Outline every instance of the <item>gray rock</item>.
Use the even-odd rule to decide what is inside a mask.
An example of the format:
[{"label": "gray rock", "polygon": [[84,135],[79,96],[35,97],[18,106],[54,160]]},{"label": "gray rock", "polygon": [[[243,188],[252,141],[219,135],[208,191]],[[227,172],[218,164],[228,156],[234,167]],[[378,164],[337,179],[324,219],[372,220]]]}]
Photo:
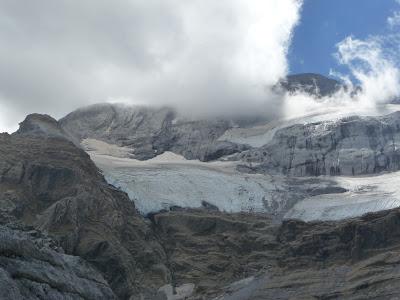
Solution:
[{"label": "gray rock", "polygon": [[319,74],[307,73],[297,74],[288,76],[280,82],[277,88],[279,87],[291,93],[304,92],[315,96],[322,97],[329,96],[340,90],[340,89],[345,87],[344,84],[334,79],[323,76]]},{"label": "gray rock", "polygon": [[277,131],[270,143],[258,149],[250,150],[241,155],[246,161],[261,164],[253,168],[262,171],[275,171],[292,176],[346,175],[376,174],[385,171],[396,171],[400,169],[400,111],[383,117],[349,117],[334,121],[329,121],[314,123],[294,125]]},{"label": "gray rock", "polygon": [[82,259],[78,257],[63,254],[54,244],[50,239],[39,232],[25,227],[21,225],[0,225],[0,299],[80,299],[116,299],[116,297],[107,283],[99,272]]},{"label": "gray rock", "polygon": [[75,145],[79,145],[79,141],[72,136],[65,132],[59,123],[49,115],[37,114],[31,114],[26,117],[24,121],[19,124],[20,126],[15,134],[21,135],[34,136],[40,136],[43,138],[48,138],[48,137],[65,139],[70,141],[74,143]]},{"label": "gray rock", "polygon": [[218,299],[222,300],[269,299],[397,299],[400,295],[400,264],[399,253],[400,237],[399,233],[400,215],[399,208],[393,210],[370,214],[358,218],[337,222],[319,222],[307,223],[296,220],[290,220],[275,225],[268,216],[259,214],[228,214],[197,210],[162,213],[154,216],[154,225],[165,247],[174,277],[175,286],[190,282],[195,284],[195,294],[188,299]]},{"label": "gray rock", "polygon": [[6,212],[26,224],[46,232],[64,249],[67,254],[79,256],[87,261],[100,272],[118,297],[124,299],[134,296],[151,298],[152,293],[156,292],[159,287],[169,282],[170,273],[165,264],[165,253],[147,223],[137,212],[134,205],[124,193],[107,184],[102,176],[87,154],[68,140],[63,138],[48,136],[29,134],[19,133],[12,135],[4,134],[0,135],[0,207]]},{"label": "gray rock", "polygon": [[[249,148],[248,146],[227,142],[218,141],[225,131],[233,126],[231,120],[217,119],[194,120],[180,117],[172,108],[151,108],[127,106],[108,104],[97,104],[74,111],[59,121],[62,128],[71,135],[80,140],[91,138],[126,147],[131,147],[135,158],[143,160],[152,158],[166,151],[171,151],[182,155],[188,159],[199,159],[203,161],[215,160],[223,156],[239,152]],[[256,118],[254,122],[259,122]]]}]

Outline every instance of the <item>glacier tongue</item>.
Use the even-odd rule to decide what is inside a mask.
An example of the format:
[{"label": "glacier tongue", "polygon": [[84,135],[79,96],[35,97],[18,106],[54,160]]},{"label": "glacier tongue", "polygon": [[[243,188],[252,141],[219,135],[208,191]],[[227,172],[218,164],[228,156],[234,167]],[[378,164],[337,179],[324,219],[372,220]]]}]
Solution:
[{"label": "glacier tongue", "polygon": [[[104,174],[109,183],[125,191],[134,202],[138,210],[144,215],[176,206],[190,208],[201,207],[205,201],[227,212],[263,212],[275,214],[279,217],[300,219],[305,221],[324,220],[337,220],[359,216],[371,212],[400,207],[400,172],[364,177],[327,177],[290,179],[279,176],[272,176],[256,174],[244,174],[236,171],[233,164],[229,162],[207,163],[188,161],[166,160],[162,158],[144,162],[91,153],[92,158]],[[345,187],[348,191],[344,192]]]},{"label": "glacier tongue", "polygon": [[[214,205],[224,212],[264,212],[276,194],[285,189],[283,182],[275,182],[269,177],[256,174],[242,174],[236,171],[233,164],[228,162],[210,163],[204,163],[188,161],[165,161],[161,160],[141,162],[130,159],[119,159],[111,156],[92,154],[91,157],[104,174],[107,181],[111,184],[125,191],[134,202],[138,210],[143,214],[155,212],[175,206],[196,208],[202,206],[204,202]],[[285,204],[283,198],[281,205]]]},{"label": "glacier tongue", "polygon": [[329,194],[310,197],[299,202],[288,212],[286,213],[285,218],[290,219],[301,219],[305,221],[324,220],[339,220],[362,215],[369,212],[373,212],[395,208],[400,206],[400,171],[393,173],[388,173],[374,176],[352,177],[336,177],[335,179],[340,186],[347,187],[348,192],[340,194]]},{"label": "glacier tongue", "polygon": [[[398,153],[396,140],[399,136],[397,124],[399,113],[377,118],[364,118],[356,117],[334,121],[311,123],[319,118],[329,120],[336,114],[328,114],[312,115],[298,119],[242,128],[234,128],[225,132],[218,140],[248,144],[255,148],[230,157],[224,156],[228,161],[204,162],[197,160],[187,160],[183,156],[170,152],[166,152],[144,161],[133,159],[134,145],[122,147],[94,139],[82,140],[82,145],[102,172],[108,182],[126,192],[139,210],[144,215],[173,207],[195,208],[210,204],[225,212],[264,212],[274,215],[278,218],[297,218],[305,221],[320,220],[336,220],[358,216],[371,212],[400,207],[399,172],[361,177],[347,175],[359,175],[361,171],[355,167],[361,156],[362,165],[379,165],[381,156],[396,158]],[[341,175],[349,176],[311,176],[320,172],[301,172],[301,177],[291,176],[298,169],[306,168],[312,159],[316,159],[317,163],[335,161],[341,165]],[[271,162],[281,168],[289,159],[293,172],[274,172],[267,163],[258,161],[266,156]],[[324,138],[332,128],[337,131],[337,142],[333,148],[329,144],[330,139],[324,144]],[[386,168],[377,169],[377,173],[387,170],[396,171],[395,165],[397,161],[392,159]],[[240,171],[255,171],[265,166],[263,174],[248,174]],[[292,137],[297,137],[296,147],[289,147]],[[299,122],[304,125],[296,125],[288,125]],[[245,168],[236,168],[243,164]]]}]

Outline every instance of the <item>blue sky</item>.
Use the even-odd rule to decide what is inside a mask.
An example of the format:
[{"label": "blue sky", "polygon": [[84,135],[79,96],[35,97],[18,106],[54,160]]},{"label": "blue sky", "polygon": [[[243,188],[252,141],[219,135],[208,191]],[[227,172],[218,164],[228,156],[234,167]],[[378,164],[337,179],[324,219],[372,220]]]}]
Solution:
[{"label": "blue sky", "polygon": [[290,73],[296,73],[313,72],[328,75],[331,69],[346,74],[347,70],[343,67],[338,65],[337,61],[333,55],[336,51],[336,44],[349,36],[359,39],[365,39],[371,35],[385,35],[389,30],[389,26],[387,20],[394,12],[399,10],[400,6],[395,0],[304,0],[300,23],[295,30],[293,39],[289,54],[289,59]]}]

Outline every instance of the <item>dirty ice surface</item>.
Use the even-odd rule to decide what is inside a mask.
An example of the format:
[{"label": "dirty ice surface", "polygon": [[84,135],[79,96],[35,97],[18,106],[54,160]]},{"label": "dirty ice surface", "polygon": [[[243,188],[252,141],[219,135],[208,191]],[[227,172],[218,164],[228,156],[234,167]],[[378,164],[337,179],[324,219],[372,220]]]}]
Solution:
[{"label": "dirty ice surface", "polygon": [[[134,159],[112,156],[105,153],[104,149],[95,151],[92,143],[91,148],[88,152],[92,159],[101,170],[109,183],[125,191],[134,202],[138,210],[143,214],[155,212],[175,206],[196,208],[203,206],[203,201],[216,206],[221,210],[229,212],[252,211],[260,212],[265,211],[265,205],[268,199],[272,199],[272,195],[276,189],[283,189],[268,176],[253,174],[243,174],[235,170],[235,162],[216,162],[206,163],[193,160],[188,161],[181,156],[173,153],[167,152],[147,161],[139,161]],[[92,141],[85,140],[86,145]]]},{"label": "dirty ice surface", "polygon": [[299,202],[285,215],[285,218],[292,218],[301,219],[305,221],[322,220],[338,220],[362,215],[369,212],[373,212],[395,208],[400,206],[400,172],[395,172],[372,176],[358,177],[334,177],[339,185],[348,189],[348,192],[340,194],[328,194],[310,197]]},{"label": "dirty ice surface", "polygon": [[[81,143],[102,172],[109,183],[125,191],[141,213],[146,214],[175,206],[196,208],[208,203],[214,205],[225,212],[257,212],[280,213],[287,218],[297,218],[305,221],[320,220],[336,220],[358,216],[371,212],[400,207],[400,172],[364,177],[326,177],[295,179],[266,175],[241,173],[236,168],[238,162],[230,161],[202,162],[195,160],[187,160],[181,156],[170,152],[166,152],[150,160],[140,161],[132,158],[132,149],[121,147],[92,139],[87,139]],[[235,128],[227,131],[220,139],[249,144],[256,148],[269,142],[278,129],[294,124],[330,120],[344,116],[346,113],[327,110],[322,112],[285,120],[271,122],[265,125],[248,128]],[[331,186],[345,188],[348,192],[333,194],[328,191]],[[317,195],[307,192],[316,188],[323,190]],[[397,110],[397,106],[387,108],[387,113]]]}]

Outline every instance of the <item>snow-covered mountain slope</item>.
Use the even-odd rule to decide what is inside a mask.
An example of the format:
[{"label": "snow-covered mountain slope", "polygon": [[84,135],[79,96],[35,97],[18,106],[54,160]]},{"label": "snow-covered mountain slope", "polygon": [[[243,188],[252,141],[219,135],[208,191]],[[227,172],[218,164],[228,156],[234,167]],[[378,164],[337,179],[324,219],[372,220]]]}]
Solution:
[{"label": "snow-covered mountain slope", "polygon": [[72,113],[61,121],[63,130],[78,139],[110,183],[126,192],[143,215],[176,207],[194,208],[203,206],[229,212],[267,212],[279,218],[297,218],[305,220],[334,220],[357,216],[370,212],[400,206],[396,180],[400,164],[400,113],[396,112],[398,106],[387,106],[384,111],[387,115],[381,116],[382,111],[364,112],[354,116],[349,112],[328,108],[311,112],[307,115],[271,121],[248,120],[245,126],[233,120],[188,120],[167,109],[134,108],[108,104],[84,108]]},{"label": "snow-covered mountain slope", "polygon": [[84,146],[109,183],[120,188],[128,194],[142,214],[147,214],[176,206],[181,207],[215,207],[222,211],[231,212],[267,212],[278,216],[282,216],[299,201],[313,195],[336,192],[344,192],[345,188],[340,188],[336,183],[328,178],[319,180],[304,178],[294,179],[283,176],[270,176],[262,174],[247,174],[237,170],[237,162],[227,161],[203,162],[196,160],[187,160],[181,156],[168,152],[146,161],[141,161],[129,158],[129,152],[122,148],[92,139],[82,141]]},{"label": "snow-covered mountain slope", "polygon": [[400,206],[400,173],[392,173],[367,177],[316,177],[293,178],[280,175],[249,174],[237,171],[237,162],[229,161],[203,162],[196,160],[187,160],[181,156],[168,152],[146,161],[141,161],[129,158],[129,150],[95,140],[85,140],[83,144],[93,160],[102,171],[108,182],[124,190],[135,203],[138,210],[144,215],[162,210],[168,210],[174,207],[186,207],[190,208],[205,207],[214,207],[226,212],[265,212],[273,214],[278,218],[295,218],[307,221],[314,220],[334,220],[357,216],[370,212],[393,208]]}]

